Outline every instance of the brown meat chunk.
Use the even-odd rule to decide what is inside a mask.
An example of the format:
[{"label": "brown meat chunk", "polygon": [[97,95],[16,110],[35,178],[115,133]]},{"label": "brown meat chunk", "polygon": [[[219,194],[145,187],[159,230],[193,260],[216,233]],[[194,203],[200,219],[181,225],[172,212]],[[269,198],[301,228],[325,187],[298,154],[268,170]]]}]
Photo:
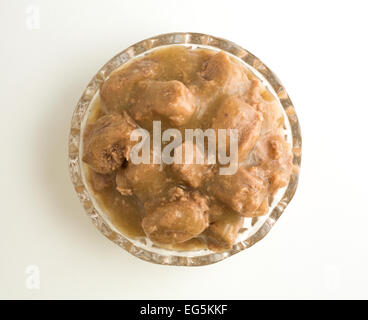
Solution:
[{"label": "brown meat chunk", "polygon": [[150,212],[147,213],[142,222],[143,229],[147,236],[154,242],[164,244],[173,244],[183,242],[191,239],[202,233],[208,226],[208,216],[207,212],[208,208],[206,199],[202,196],[196,193],[190,193],[186,192],[181,196],[176,198],[171,202],[169,202],[157,207]]},{"label": "brown meat chunk", "polygon": [[[222,103],[212,121],[212,129],[238,129],[238,155],[239,159],[243,159],[254,146],[259,136],[261,129],[263,119],[262,114],[254,110],[251,106],[237,98],[231,97],[227,97]],[[230,140],[229,132],[227,132],[227,137],[226,144],[227,152],[229,152]]]},{"label": "brown meat chunk", "polygon": [[271,132],[276,133],[281,129],[284,123],[284,116],[282,111],[282,107],[277,103],[275,99],[270,92],[264,89],[261,85],[260,80],[252,80],[251,87],[249,91],[249,95],[246,99],[250,105],[252,105],[258,111],[263,114],[263,119],[261,134],[267,134]]},{"label": "brown meat chunk", "polygon": [[151,60],[143,59],[137,61],[132,65],[122,69],[112,74],[101,86],[100,93],[103,109],[107,113],[113,112],[115,113],[119,113],[126,108],[129,107],[134,99],[135,92],[135,88],[138,82],[146,79],[150,79],[154,77],[158,71],[159,65],[157,62]]},{"label": "brown meat chunk", "polygon": [[241,215],[247,217],[252,217],[258,214],[256,211],[260,206],[267,195],[267,185],[257,174],[254,169],[239,168],[236,174],[232,175],[218,175],[210,187],[210,192],[219,200]]},{"label": "brown meat chunk", "polygon": [[261,102],[257,104],[257,110],[262,113],[264,120],[262,127],[262,131],[261,129],[262,134],[266,134],[272,132],[277,133],[275,132],[279,132],[282,128],[284,123],[284,118],[281,107],[274,101],[270,102]]},{"label": "brown meat chunk", "polygon": [[264,215],[268,212],[269,206],[269,199],[267,194],[263,200],[260,205],[255,212],[254,211],[253,217],[263,216]]},{"label": "brown meat chunk", "polygon": [[162,198],[161,201],[167,201],[172,202],[184,197],[186,191],[181,187],[175,186],[177,187],[173,187],[168,190],[167,196]]},{"label": "brown meat chunk", "polygon": [[[186,141],[176,148],[181,148],[182,152],[182,164],[178,164],[174,163],[171,166],[172,171],[177,178],[187,184],[193,188],[198,188],[201,184],[204,179],[208,177],[212,174],[211,167],[213,166],[206,164],[208,163],[206,155],[202,153],[201,149],[195,144],[189,141]],[[185,161],[185,156],[186,152],[190,153],[192,149],[193,161],[194,162],[186,164]],[[197,157],[201,156],[204,160],[204,164],[196,164]]]},{"label": "brown meat chunk", "polygon": [[90,175],[90,179],[92,183],[93,189],[98,192],[112,187],[114,186],[114,175],[111,174],[105,175],[98,173],[92,170],[91,169],[89,173]]},{"label": "brown meat chunk", "polygon": [[207,236],[208,249],[218,252],[231,249],[237,237],[238,233],[244,222],[244,218],[233,214],[229,214],[224,216],[212,223],[210,225],[204,234]]},{"label": "brown meat chunk", "polygon": [[224,212],[226,212],[230,210],[222,204],[217,202],[218,201],[211,201],[209,204],[209,209],[208,213],[209,215],[209,219],[210,223],[212,223],[220,219],[224,214]]},{"label": "brown meat chunk", "polygon": [[269,180],[269,185],[270,193],[273,194],[280,188],[286,186],[290,178],[293,168],[293,157],[290,145],[286,141],[281,135],[266,135],[259,140],[256,145],[253,152],[253,157],[258,164],[264,168]]},{"label": "brown meat chunk", "polygon": [[192,95],[184,84],[176,80],[168,81],[153,81],[148,80],[140,83],[138,87],[137,99],[130,110],[133,118],[140,123],[147,119],[152,119],[153,115],[156,115],[156,119],[162,118],[170,120],[175,126],[181,126],[188,122],[192,116],[195,110],[194,100]]},{"label": "brown meat chunk", "polygon": [[102,174],[108,174],[121,167],[124,161],[129,158],[130,149],[135,142],[130,141],[130,133],[138,127],[125,111],[122,115],[118,114],[110,114],[100,118],[86,130],[86,134],[84,138],[84,150],[83,161],[89,165],[95,171]]},{"label": "brown meat chunk", "polygon": [[127,167],[119,170],[116,177],[117,190],[123,195],[135,195],[143,202],[147,202],[151,201],[161,195],[168,190],[171,181],[167,176],[162,166],[158,164],[137,164],[129,163]]},{"label": "brown meat chunk", "polygon": [[227,54],[223,52],[219,52],[211,57],[202,67],[203,71],[201,72],[201,76],[208,81],[214,81],[223,92],[232,95],[240,94],[246,90],[249,87],[250,83],[243,66],[239,65],[240,63],[233,61]]}]

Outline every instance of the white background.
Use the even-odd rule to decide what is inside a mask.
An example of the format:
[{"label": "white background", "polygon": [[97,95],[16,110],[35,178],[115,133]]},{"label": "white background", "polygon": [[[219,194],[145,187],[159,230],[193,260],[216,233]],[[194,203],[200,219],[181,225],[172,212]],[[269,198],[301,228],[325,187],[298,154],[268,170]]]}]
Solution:
[{"label": "white background", "polygon": [[[0,298],[37,298],[202,299],[295,298],[368,298],[368,263],[367,156],[368,74],[367,9],[365,1],[210,1],[46,1],[28,0],[20,1],[0,0],[1,177],[0,264]],[[84,88],[99,68],[110,58],[133,43],[154,35],[176,31],[202,32],[232,40],[255,54],[275,72],[284,84],[297,110],[303,135],[303,153],[300,183],[295,197],[271,232],[253,247],[215,265],[196,268],[159,266],[142,261],[124,251],[101,235],[86,216],[70,182],[67,163],[67,141],[71,115]],[[41,285],[39,290],[27,290],[25,270],[30,264],[40,267]],[[29,18],[34,7],[40,14],[40,29],[32,29]]]}]

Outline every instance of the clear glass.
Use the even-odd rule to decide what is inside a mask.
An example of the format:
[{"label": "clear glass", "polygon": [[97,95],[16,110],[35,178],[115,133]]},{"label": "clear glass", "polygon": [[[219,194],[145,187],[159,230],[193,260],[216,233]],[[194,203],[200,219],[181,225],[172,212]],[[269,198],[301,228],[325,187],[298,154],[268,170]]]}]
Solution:
[{"label": "clear glass", "polygon": [[[115,56],[100,69],[87,86],[75,109],[72,119],[69,140],[69,168],[72,181],[79,198],[87,214],[98,229],[109,239],[138,258],[154,263],[166,265],[191,266],[201,266],[215,263],[231,256],[253,245],[264,237],[270,230],[284,211],[294,194],[297,186],[299,169],[301,160],[301,135],[297,116],[292,103],[286,91],[278,79],[269,68],[250,52],[227,40],[204,34],[194,33],[171,33],[157,36],[136,43]],[[183,45],[210,49],[217,51],[222,50],[243,62],[262,82],[267,89],[271,92],[284,110],[285,126],[285,133],[288,140],[292,145],[293,159],[296,168],[291,177],[288,186],[279,190],[273,200],[268,213],[264,216],[256,218],[246,218],[243,226],[235,244],[231,250],[219,253],[215,253],[209,250],[185,251],[178,251],[163,249],[156,246],[147,239],[132,239],[118,231],[110,221],[107,214],[102,210],[86,182],[84,165],[81,160],[82,138],[84,127],[99,91],[100,84],[106,80],[113,71],[119,68],[130,60],[148,53],[157,48],[172,45]]]}]

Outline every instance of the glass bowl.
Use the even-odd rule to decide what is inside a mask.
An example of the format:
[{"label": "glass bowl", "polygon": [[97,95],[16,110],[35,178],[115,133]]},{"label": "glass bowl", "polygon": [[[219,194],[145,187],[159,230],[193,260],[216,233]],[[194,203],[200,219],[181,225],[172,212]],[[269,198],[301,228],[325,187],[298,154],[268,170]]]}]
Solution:
[{"label": "glass bowl", "polygon": [[[164,265],[189,266],[201,266],[211,264],[222,260],[250,247],[263,238],[270,230],[284,211],[294,194],[297,186],[299,169],[301,160],[301,135],[297,116],[292,103],[286,91],[278,79],[269,68],[250,52],[230,41],[204,34],[194,33],[171,33],[157,36],[139,42],[122,51],[105,64],[92,79],[87,86],[75,109],[72,119],[69,140],[69,170],[74,187],[81,202],[87,214],[95,225],[105,236],[130,253],[143,260]],[[244,63],[262,82],[265,87],[271,92],[284,110],[285,128],[285,134],[288,140],[292,144],[293,162],[296,168],[293,173],[287,186],[278,191],[272,202],[268,213],[264,216],[256,218],[246,218],[242,229],[232,249],[221,253],[216,253],[209,250],[185,251],[178,251],[163,249],[156,246],[147,239],[132,239],[118,231],[109,219],[107,214],[101,208],[86,181],[85,170],[81,159],[82,141],[83,131],[94,102],[99,93],[100,86],[110,75],[114,71],[130,60],[148,53],[157,48],[173,45],[181,45],[204,48],[217,51],[222,50]]]}]

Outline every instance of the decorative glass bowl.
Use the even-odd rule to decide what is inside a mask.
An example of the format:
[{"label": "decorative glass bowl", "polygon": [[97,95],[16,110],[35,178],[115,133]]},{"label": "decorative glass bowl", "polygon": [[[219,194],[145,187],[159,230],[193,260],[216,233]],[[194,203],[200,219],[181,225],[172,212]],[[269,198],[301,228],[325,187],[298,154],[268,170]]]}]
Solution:
[{"label": "decorative glass bowl", "polygon": [[[184,266],[200,266],[215,263],[233,255],[253,245],[266,235],[281,215],[293,196],[297,187],[298,175],[301,158],[301,135],[297,116],[292,103],[286,91],[278,79],[269,68],[251,53],[230,41],[204,34],[194,33],[171,33],[157,36],[136,43],[115,56],[100,69],[87,86],[75,109],[72,119],[69,140],[69,168],[72,181],[79,198],[87,214],[95,225],[105,236],[130,253],[143,260],[158,264]],[[264,216],[256,218],[246,218],[242,229],[232,249],[221,253],[216,253],[209,250],[185,251],[178,251],[163,249],[156,246],[147,239],[132,239],[118,231],[109,219],[107,214],[101,208],[86,181],[85,170],[81,159],[82,151],[82,139],[84,127],[99,91],[100,86],[110,75],[114,71],[132,59],[143,55],[162,46],[181,45],[211,49],[217,51],[222,50],[241,61],[261,80],[263,84],[275,97],[284,111],[285,125],[285,133],[288,140],[292,145],[293,161],[296,168],[293,173],[287,186],[279,190],[273,200],[268,213]]]}]

